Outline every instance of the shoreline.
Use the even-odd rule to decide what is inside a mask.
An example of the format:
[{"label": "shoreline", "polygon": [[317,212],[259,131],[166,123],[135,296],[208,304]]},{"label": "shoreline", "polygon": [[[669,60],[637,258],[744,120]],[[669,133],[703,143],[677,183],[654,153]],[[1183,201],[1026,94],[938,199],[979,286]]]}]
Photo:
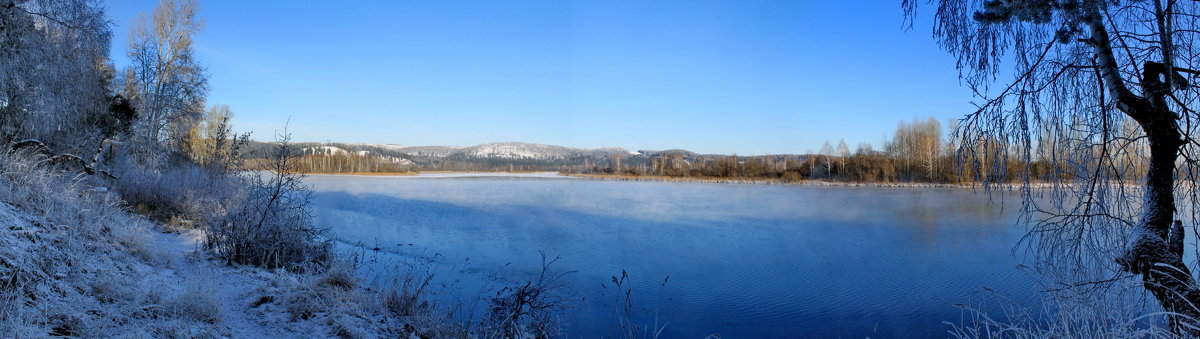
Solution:
[{"label": "shoreline", "polygon": [[308,175],[339,176],[415,176],[419,174],[419,172],[346,172],[334,173],[312,172],[302,172],[299,174]]},{"label": "shoreline", "polygon": [[[885,188],[949,188],[972,189],[984,188],[984,185],[976,183],[962,184],[911,182],[879,183],[853,182],[843,182],[816,180],[787,181],[772,179],[700,177],[643,176],[618,175],[602,174],[560,174],[564,176],[601,181],[633,181],[656,182],[674,182],[720,184],[769,185],[792,186],[848,187]],[[990,184],[993,189],[1014,189],[1022,187],[1021,183]],[[1050,184],[1040,183],[1031,183],[1030,187],[1048,187]]]},{"label": "shoreline", "polygon": [[560,173],[556,171],[461,171],[439,170],[434,170],[430,171],[391,172],[338,172],[334,173],[324,172],[300,172],[300,174],[309,175],[344,176],[417,176],[423,174],[490,174],[494,173],[507,174],[531,174],[554,173]]},{"label": "shoreline", "polygon": [[389,173],[339,173],[335,174],[319,173],[302,173],[307,176],[334,177],[386,178],[405,179],[436,179],[459,178],[500,177],[505,178],[538,178],[569,179],[578,179],[570,176],[563,175],[558,172],[549,171],[527,172],[480,171],[464,171],[460,172],[456,171],[431,171],[427,172]]},{"label": "shoreline", "polygon": [[[825,187],[891,188],[934,188],[979,189],[985,188],[983,184],[975,183],[962,184],[915,182],[902,182],[880,183],[827,181],[823,180],[811,180],[787,181],[775,179],[705,177],[678,177],[655,175],[634,176],[630,175],[568,173],[549,171],[418,171],[414,172],[355,172],[333,173],[301,173],[305,175],[321,176],[370,177],[399,177],[420,178],[427,173],[429,179],[459,177],[454,174],[460,174],[465,177],[494,175],[504,177],[523,177],[523,175],[544,175],[551,174],[555,177],[602,181],[661,182],[749,185],[806,186]],[[1021,188],[1023,183],[990,184],[990,189],[1011,190]],[[1029,184],[1031,188],[1042,188],[1049,187],[1053,184],[1037,182]]]}]

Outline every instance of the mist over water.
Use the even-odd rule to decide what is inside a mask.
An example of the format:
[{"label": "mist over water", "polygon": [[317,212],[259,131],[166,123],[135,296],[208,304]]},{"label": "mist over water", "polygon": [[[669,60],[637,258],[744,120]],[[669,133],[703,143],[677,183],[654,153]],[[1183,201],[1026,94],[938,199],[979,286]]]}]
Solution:
[{"label": "mist over water", "polygon": [[395,256],[434,256],[446,267],[458,267],[469,258],[470,273],[438,273],[443,282],[456,279],[467,295],[488,283],[487,275],[498,272],[518,281],[538,272],[541,252],[562,258],[553,268],[577,272],[565,276],[570,290],[583,299],[568,314],[570,337],[612,336],[619,329],[613,317],[613,296],[600,287],[623,270],[629,273],[639,323],[667,322],[664,337],[703,337],[717,332],[724,338],[799,337],[943,337],[947,328],[941,321],[958,322],[961,313],[953,304],[968,302],[983,286],[1030,306],[1037,288],[1026,274],[1016,268],[1023,252],[1013,250],[1024,229],[1015,223],[1020,204],[1016,195],[986,194],[966,189],[898,189],[600,181],[560,178],[488,177],[394,178],[314,176],[306,179],[316,190],[314,205],[318,224],[330,228],[343,242],[364,244]]}]

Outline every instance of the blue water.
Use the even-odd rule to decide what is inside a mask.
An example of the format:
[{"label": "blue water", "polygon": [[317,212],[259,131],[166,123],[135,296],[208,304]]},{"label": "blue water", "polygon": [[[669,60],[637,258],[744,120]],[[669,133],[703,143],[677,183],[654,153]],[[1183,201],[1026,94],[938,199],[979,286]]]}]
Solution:
[{"label": "blue water", "polygon": [[456,291],[463,308],[472,308],[471,296],[533,276],[541,266],[539,251],[562,258],[551,267],[565,272],[563,294],[579,301],[563,313],[569,337],[615,336],[620,328],[613,315],[617,300],[610,278],[626,270],[634,298],[633,321],[646,327],[665,324],[662,337],[702,338],[715,333],[724,338],[821,337],[944,337],[948,328],[942,321],[958,322],[962,313],[953,304],[968,303],[985,287],[1015,300],[1033,300],[1036,288],[1027,274],[1015,268],[1025,259],[1014,247],[1024,230],[1015,224],[1018,202],[1011,196],[988,195],[966,189],[900,189],[598,181],[564,178],[479,177],[393,178],[314,176],[307,179],[317,192],[314,203],[318,224],[331,229],[342,242],[381,248],[372,255],[431,259],[444,290]]}]

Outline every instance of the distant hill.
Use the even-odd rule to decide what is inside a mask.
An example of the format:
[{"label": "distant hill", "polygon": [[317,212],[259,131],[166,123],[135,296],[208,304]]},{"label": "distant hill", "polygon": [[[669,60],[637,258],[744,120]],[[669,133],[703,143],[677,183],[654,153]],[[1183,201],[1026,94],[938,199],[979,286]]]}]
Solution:
[{"label": "distant hill", "polygon": [[[499,142],[468,146],[415,146],[388,144],[367,144],[299,142],[292,144],[304,154],[329,155],[351,154],[362,156],[377,157],[387,162],[421,170],[545,170],[549,171],[572,170],[580,171],[596,167],[609,167],[614,158],[619,158],[623,166],[649,166],[652,158],[676,155],[688,162],[702,162],[726,156],[713,154],[701,154],[677,149],[658,151],[646,150],[632,151],[617,147],[591,148],[579,148],[551,145],[516,142]],[[262,142],[250,142],[245,153],[252,158],[264,157],[274,143]],[[793,160],[802,161],[806,155],[767,155],[779,161]]]}]

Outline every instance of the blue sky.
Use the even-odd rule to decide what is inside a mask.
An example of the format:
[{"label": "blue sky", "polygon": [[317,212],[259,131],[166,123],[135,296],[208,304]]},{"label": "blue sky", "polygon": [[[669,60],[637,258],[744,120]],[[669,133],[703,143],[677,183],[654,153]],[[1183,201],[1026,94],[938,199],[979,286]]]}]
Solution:
[{"label": "blue sky", "polygon": [[[268,140],[289,121],[294,140],[433,145],[469,145],[499,141],[517,141],[580,147],[617,146],[635,150],[680,148],[707,153],[743,154],[802,153],[843,138],[852,146],[864,141],[879,147],[900,121],[933,116],[944,122],[970,111],[970,91],[959,86],[953,60],[937,47],[930,35],[928,14],[913,30],[904,32],[899,1],[436,1],[329,1],[201,1],[207,28],[195,38],[197,55],[210,71],[209,104],[228,104],[235,113],[235,129],[253,131],[255,140]],[[129,23],[138,12],[152,10],[156,0],[112,0],[106,3],[114,25],[113,58],[119,68],[124,66]]]}]

